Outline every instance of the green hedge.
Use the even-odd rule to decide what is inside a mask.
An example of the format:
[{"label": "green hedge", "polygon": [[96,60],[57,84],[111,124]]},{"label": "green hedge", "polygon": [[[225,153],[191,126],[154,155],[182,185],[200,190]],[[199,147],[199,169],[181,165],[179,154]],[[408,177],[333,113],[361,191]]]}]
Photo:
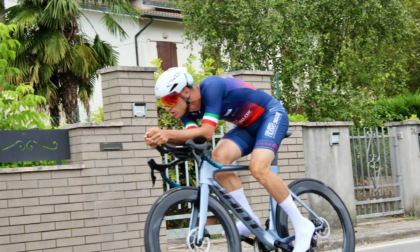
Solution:
[{"label": "green hedge", "polygon": [[405,93],[391,98],[387,98],[377,101],[375,105],[378,115],[385,121],[391,122],[394,121],[400,121],[412,118],[420,118],[420,89],[415,93]]}]

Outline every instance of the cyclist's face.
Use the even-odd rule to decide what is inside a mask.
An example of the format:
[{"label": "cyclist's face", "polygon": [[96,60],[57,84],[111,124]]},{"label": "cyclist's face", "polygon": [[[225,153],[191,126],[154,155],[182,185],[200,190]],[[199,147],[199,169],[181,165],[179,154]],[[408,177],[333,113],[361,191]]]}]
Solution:
[{"label": "cyclist's face", "polygon": [[[171,113],[174,118],[178,119],[183,116],[186,112],[187,108],[187,105],[185,101],[179,96],[178,97],[175,103],[171,106],[165,106],[165,110]],[[189,97],[189,92],[188,88],[184,88],[181,93],[184,97]]]},{"label": "cyclist's face", "polygon": [[175,92],[161,98],[160,99],[161,103],[166,107],[172,107],[176,104],[178,99],[180,96],[180,94]]}]

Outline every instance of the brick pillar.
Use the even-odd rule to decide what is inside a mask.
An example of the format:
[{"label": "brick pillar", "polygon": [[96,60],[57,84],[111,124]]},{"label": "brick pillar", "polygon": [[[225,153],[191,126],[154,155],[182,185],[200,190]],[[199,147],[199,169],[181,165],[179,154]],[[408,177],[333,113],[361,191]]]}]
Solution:
[{"label": "brick pillar", "polygon": [[[72,159],[70,163],[82,163],[85,168],[80,171],[79,177],[74,177],[74,184],[78,186],[78,192],[73,195],[75,202],[81,202],[90,208],[85,217],[80,213],[80,219],[92,223],[97,228],[94,234],[99,237],[92,245],[97,251],[120,249],[144,251],[143,241],[145,220],[152,204],[163,192],[162,184],[159,180],[153,188],[147,160],[153,158],[159,160],[160,156],[158,152],[147,147],[143,139],[147,127],[157,125],[157,117],[156,100],[154,94],[154,74],[155,68],[133,67],[124,67],[118,66],[100,70],[103,93],[103,100],[105,123],[85,123],[69,125],[71,152]],[[133,112],[133,104],[145,105],[146,109],[146,115],[135,116]]]},{"label": "brick pillar", "polygon": [[[127,67],[117,66],[100,70],[98,74],[101,74],[103,99],[104,116],[105,122],[116,121],[123,122],[124,125],[137,125],[142,126],[157,125],[157,117],[156,100],[154,94],[154,85],[155,87],[154,74],[157,68],[143,67]],[[145,104],[147,112],[146,116],[135,117],[133,113],[133,104]]]}]

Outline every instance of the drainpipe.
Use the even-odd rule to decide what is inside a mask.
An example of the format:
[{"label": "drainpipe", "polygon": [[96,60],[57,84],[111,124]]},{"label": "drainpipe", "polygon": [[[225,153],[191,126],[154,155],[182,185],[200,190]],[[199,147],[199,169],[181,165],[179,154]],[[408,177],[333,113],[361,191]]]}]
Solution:
[{"label": "drainpipe", "polygon": [[136,65],[139,66],[139,62],[138,49],[138,45],[137,40],[139,35],[153,22],[153,18],[150,17],[150,22],[146,24],[147,25],[143,27],[135,36],[135,45],[136,61]]}]

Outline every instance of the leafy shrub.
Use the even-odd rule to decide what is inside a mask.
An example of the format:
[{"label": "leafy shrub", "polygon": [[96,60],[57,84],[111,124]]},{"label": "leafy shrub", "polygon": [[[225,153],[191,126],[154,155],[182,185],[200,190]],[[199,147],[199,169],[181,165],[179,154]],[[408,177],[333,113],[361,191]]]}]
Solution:
[{"label": "leafy shrub", "polygon": [[8,85],[7,81],[5,78],[6,74],[11,75],[19,73],[18,69],[8,66],[8,61],[15,59],[16,55],[16,50],[20,45],[18,41],[11,38],[10,33],[17,28],[13,25],[6,25],[0,22],[0,130],[22,130],[36,127],[39,128],[45,128],[45,123],[48,118],[45,114],[37,111],[39,107],[46,104],[46,99],[40,96],[34,95],[34,90],[31,86],[22,84],[16,87]]},{"label": "leafy shrub", "polygon": [[46,114],[36,111],[39,107],[46,104],[46,99],[41,96],[34,95],[34,89],[28,85],[21,85],[15,88],[9,86],[8,90],[5,90],[0,93],[0,130],[24,130],[36,127],[40,129],[45,129],[48,118]]},{"label": "leafy shrub", "polygon": [[13,75],[19,73],[19,70],[13,67],[8,67],[8,61],[15,59],[16,55],[16,50],[21,44],[16,40],[11,38],[10,33],[16,29],[16,25],[5,25],[4,23],[0,23],[0,91],[5,89],[8,85],[5,78],[6,74]]},{"label": "leafy shrub", "polygon": [[301,114],[297,114],[293,113],[288,115],[289,117],[289,121],[292,122],[308,122],[308,118]]},{"label": "leafy shrub", "polygon": [[400,121],[412,118],[420,118],[420,90],[415,93],[405,93],[391,98],[387,98],[377,101],[375,105],[375,109],[379,116],[385,121]]},{"label": "leafy shrub", "polygon": [[104,116],[103,107],[99,107],[97,112],[92,112],[91,116],[92,118],[91,120],[96,123],[99,122],[104,122]]}]

